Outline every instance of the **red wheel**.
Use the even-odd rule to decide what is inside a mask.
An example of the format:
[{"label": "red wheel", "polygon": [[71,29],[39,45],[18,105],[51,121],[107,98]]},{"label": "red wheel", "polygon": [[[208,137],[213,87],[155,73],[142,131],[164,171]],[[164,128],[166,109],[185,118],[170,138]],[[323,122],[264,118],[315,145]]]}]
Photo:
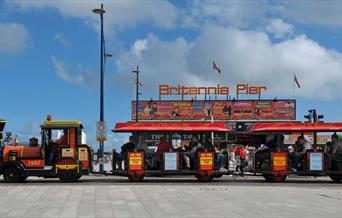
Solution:
[{"label": "red wheel", "polygon": [[144,175],[139,176],[137,175],[129,175],[128,177],[129,181],[134,182],[139,182],[143,181],[144,177]]},{"label": "red wheel", "polygon": [[78,170],[63,170],[58,172],[58,177],[60,180],[61,181],[67,183],[73,182],[77,182],[82,175],[81,174],[76,171]]},{"label": "red wheel", "polygon": [[198,180],[198,181],[203,182],[207,182],[211,181],[214,177],[213,175],[205,175],[197,174],[196,177]]},{"label": "red wheel", "polygon": [[272,180],[271,181],[271,176],[269,175],[263,174],[262,176],[264,177],[266,182],[271,182]]},{"label": "red wheel", "polygon": [[287,175],[281,176],[276,176],[272,175],[271,177],[270,175],[270,181],[276,183],[280,183],[285,182],[285,181],[287,177]]},{"label": "red wheel", "polygon": [[285,182],[285,181],[287,177],[287,175],[282,175],[284,176],[278,175],[278,176],[266,174],[261,175],[264,177],[266,182],[270,182],[279,183]]}]

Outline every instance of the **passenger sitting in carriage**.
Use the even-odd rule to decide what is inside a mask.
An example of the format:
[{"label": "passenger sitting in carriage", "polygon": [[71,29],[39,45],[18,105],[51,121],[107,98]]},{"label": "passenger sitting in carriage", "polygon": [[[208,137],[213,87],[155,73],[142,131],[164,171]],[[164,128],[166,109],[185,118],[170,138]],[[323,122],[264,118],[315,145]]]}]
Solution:
[{"label": "passenger sitting in carriage", "polygon": [[338,171],[342,170],[342,141],[339,139],[337,134],[335,132],[331,137],[331,148],[329,168],[333,170],[338,170]]},{"label": "passenger sitting in carriage", "polygon": [[258,168],[262,168],[265,170],[270,168],[271,166],[269,161],[267,160],[270,160],[271,150],[274,150],[278,148],[278,146],[276,142],[275,135],[271,134],[266,135],[265,144],[261,146],[258,150],[255,155],[256,163],[256,167]]},{"label": "passenger sitting in carriage", "polygon": [[128,152],[131,151],[135,150],[134,137],[132,136],[129,137],[129,142],[125,143],[121,148],[121,152],[116,154],[116,159],[118,167],[118,170],[122,170],[122,161],[126,161]]},{"label": "passenger sitting in carriage", "polygon": [[163,158],[163,153],[166,152],[171,151],[169,150],[173,148],[169,145],[169,142],[167,141],[165,136],[163,136],[160,138],[160,142],[154,155],[152,158],[151,165],[151,167],[155,169],[159,169],[160,167],[160,163],[162,162]]},{"label": "passenger sitting in carriage", "polygon": [[303,164],[302,162],[304,158],[306,151],[311,149],[313,148],[310,142],[307,141],[304,136],[299,136],[294,146],[294,153],[290,154],[293,155],[290,157],[292,161],[292,170],[294,171],[303,169]]},{"label": "passenger sitting in carriage", "polygon": [[226,163],[226,158],[224,154],[218,146],[213,144],[211,136],[207,136],[203,148],[208,150],[209,151],[214,151],[215,153],[216,160],[215,167],[216,170],[225,170],[224,167],[226,166],[225,161]]},{"label": "passenger sitting in carriage", "polygon": [[[196,152],[201,149],[203,147],[201,143],[200,144],[198,138],[196,135],[192,135],[192,136],[191,140],[189,144],[183,148],[182,148],[180,152],[183,157],[187,168],[190,168],[195,165],[196,161]],[[192,165],[190,164],[193,163]]]}]

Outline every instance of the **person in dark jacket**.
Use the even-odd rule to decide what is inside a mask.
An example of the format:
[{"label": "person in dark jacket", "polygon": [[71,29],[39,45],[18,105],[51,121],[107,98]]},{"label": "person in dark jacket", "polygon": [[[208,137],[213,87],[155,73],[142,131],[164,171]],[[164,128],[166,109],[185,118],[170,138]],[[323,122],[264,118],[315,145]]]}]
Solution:
[{"label": "person in dark jacket", "polygon": [[334,169],[331,170],[338,170],[338,171],[342,170],[342,141],[339,139],[337,134],[335,132],[331,137],[331,152],[330,157],[331,155],[331,160],[329,164],[330,165],[329,167]]},{"label": "person in dark jacket", "polygon": [[266,138],[265,146],[267,146],[267,148],[273,150],[277,149],[277,144],[275,138],[275,136],[271,134],[269,134]]},{"label": "person in dark jacket", "polygon": [[303,166],[303,161],[307,150],[311,150],[312,148],[312,146],[310,142],[306,140],[304,136],[299,136],[297,139],[296,143],[295,141],[293,161],[292,166],[292,170],[294,171],[298,170],[296,169],[302,170]]},{"label": "person in dark jacket", "polygon": [[266,137],[265,144],[261,147],[260,147],[256,153],[255,160],[256,158],[256,164],[257,168],[261,168],[264,170],[268,169],[270,166],[270,165],[267,160],[271,159],[270,158],[270,150],[273,150],[277,148],[276,140],[275,139],[275,135],[271,134],[268,134]]},{"label": "person in dark jacket", "polygon": [[340,140],[339,139],[337,134],[333,134],[331,138],[332,140],[332,154],[337,156],[340,160],[342,157],[342,141]]},{"label": "person in dark jacket", "polygon": [[131,136],[129,138],[129,142],[126,143],[121,146],[121,152],[116,155],[116,159],[118,167],[118,170],[122,170],[122,161],[126,161],[127,157],[127,153],[130,151],[133,151],[135,149],[134,138],[135,137]]}]

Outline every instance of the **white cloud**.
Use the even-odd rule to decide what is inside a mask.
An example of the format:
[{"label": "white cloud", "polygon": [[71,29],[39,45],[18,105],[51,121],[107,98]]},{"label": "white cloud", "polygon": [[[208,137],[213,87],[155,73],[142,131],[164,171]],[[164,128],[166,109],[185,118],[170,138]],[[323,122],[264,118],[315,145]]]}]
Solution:
[{"label": "white cloud", "polygon": [[147,40],[136,40],[133,45],[132,48],[132,50],[136,56],[140,56],[141,55],[141,51],[142,52],[147,49],[148,49],[147,44]]},{"label": "white cloud", "polygon": [[107,135],[107,140],[106,147],[115,148],[117,152],[120,152],[121,150],[121,146],[126,143],[128,142],[129,136],[131,134],[125,133],[111,133]]},{"label": "white cloud", "polygon": [[6,7],[10,9],[18,9],[22,11],[26,11],[31,9],[40,10],[48,8],[57,9],[64,17],[74,17],[83,19],[88,23],[92,25],[97,29],[99,28],[99,17],[92,12],[92,9],[99,8],[103,1],[106,12],[104,18],[104,24],[107,35],[115,33],[117,31],[132,27],[141,24],[149,24],[163,28],[169,28],[174,27],[178,18],[178,13],[174,5],[167,1],[104,1],[100,0],[86,1],[51,1],[37,0],[33,1],[11,0],[6,0]]},{"label": "white cloud", "polygon": [[15,135],[18,135],[20,143],[27,143],[29,142],[29,138],[34,137],[38,138],[40,143],[41,143],[40,136],[40,124],[35,122],[31,122],[33,123],[28,123],[23,125],[22,128],[17,131],[12,133],[13,134],[12,137],[15,137]]},{"label": "white cloud", "polygon": [[97,84],[98,79],[96,76],[96,72],[93,70],[89,69],[85,69],[81,66],[80,66],[75,70],[71,72],[69,70],[69,66],[63,61],[53,56],[52,55],[51,59],[53,66],[58,77],[63,80],[70,83],[90,87],[95,87]]},{"label": "white cloud", "polygon": [[192,1],[190,8],[186,10],[183,21],[184,26],[200,26],[206,23],[210,23],[236,27],[243,28],[249,27],[251,24],[255,24],[261,21],[266,12],[270,9],[268,5],[263,1],[229,1],[212,0],[208,1]]},{"label": "white cloud", "polygon": [[13,54],[18,54],[22,52],[27,46],[28,42],[28,32],[25,27],[24,25],[15,23],[0,23],[0,34],[1,38],[0,43],[0,53]]},{"label": "white cloud", "polygon": [[270,1],[266,0],[256,1],[240,1],[232,0],[228,1],[212,0],[204,1],[193,1],[189,8],[186,8],[183,13],[184,19],[182,20],[184,26],[200,26],[206,23],[210,23],[218,25],[231,26],[241,28],[245,28],[259,26],[267,23],[269,18],[278,17],[297,23],[311,24],[337,28],[342,27],[342,5],[341,1],[334,0],[330,1],[314,1],[310,0],[290,1]]},{"label": "white cloud", "polygon": [[[342,54],[332,50],[328,50],[304,35],[294,37],[274,44],[265,32],[251,31],[243,31],[236,28],[226,28],[210,25],[206,25],[199,37],[190,43],[182,38],[170,42],[161,40],[153,34],[149,34],[146,38],[148,49],[137,56],[133,46],[129,51],[122,53],[117,61],[118,74],[116,77],[122,88],[131,89],[133,76],[126,73],[131,71],[136,64],[140,65],[141,73],[142,91],[145,97],[156,96],[158,89],[158,84],[163,83],[173,84],[198,85],[220,84],[232,87],[237,83],[246,83],[258,85],[264,85],[268,87],[267,93],[271,96],[292,97],[293,74],[295,72],[303,88],[297,90],[297,95],[310,98],[342,98],[335,94],[342,82]],[[212,60],[216,61],[223,71],[219,77],[211,68]]]},{"label": "white cloud", "polygon": [[279,11],[285,16],[293,18],[294,21],[299,23],[316,24],[324,26],[333,27],[342,27],[342,1],[292,1],[290,2],[285,2]]},{"label": "white cloud", "polygon": [[281,19],[277,18],[279,19],[271,19],[269,23],[266,27],[266,29],[268,32],[273,34],[275,38],[279,39],[284,37],[285,36],[291,36],[293,33],[293,25],[286,23]]},{"label": "white cloud", "polygon": [[[165,28],[174,28],[179,20],[177,16],[181,14],[183,27],[197,27],[200,31],[199,36],[193,41],[188,41],[182,36],[173,41],[163,41],[153,34],[149,34],[145,39],[137,39],[128,50],[120,53],[116,62],[118,73],[112,77],[121,88],[131,89],[134,83],[132,71],[136,65],[140,65],[142,88],[143,94],[149,96],[157,92],[158,84],[165,82],[175,84],[182,83],[190,85],[228,84],[231,86],[236,83],[246,82],[258,85],[268,85],[270,95],[291,96],[292,92],[293,74],[295,71],[303,87],[298,92],[299,96],[326,98],[335,97],[334,93],[342,81],[341,71],[342,65],[341,53],[327,49],[304,35],[293,36],[293,25],[284,22],[284,17],[293,18],[296,22],[300,22],[299,14],[306,11],[311,15],[303,18],[303,22],[311,22],[324,25],[332,25],[332,21],[325,20],[323,15],[318,16],[317,20],[312,21],[311,17],[320,13],[316,6],[308,9],[302,6],[277,3],[271,4],[264,1],[192,1],[189,8],[177,10],[175,6],[166,1],[148,1],[141,3],[130,1],[117,1],[113,2],[105,2],[105,7],[108,12],[105,17],[105,26],[114,32],[142,24],[150,24]],[[11,4],[8,0],[7,4],[18,6],[20,10],[55,8],[64,16],[81,18],[98,29],[99,17],[92,14],[91,9],[99,6],[99,1],[90,1],[83,4],[77,1],[70,2],[62,1],[15,1]],[[78,70],[74,73],[69,71],[67,64],[52,56],[52,61],[58,76],[62,79],[71,83],[85,85],[97,80],[94,73],[85,74],[82,70]],[[273,43],[267,34],[259,29],[258,26],[266,26],[266,30],[282,40],[278,43]],[[219,77],[211,68],[213,59],[219,64],[223,72]],[[270,19],[276,12],[281,12],[277,19]],[[282,37],[292,35],[292,39]],[[322,11],[329,10],[327,5]],[[245,31],[240,28],[253,30]],[[334,16],[338,15],[333,11]]]},{"label": "white cloud", "polygon": [[55,34],[53,39],[57,41],[62,44],[62,46],[66,48],[70,48],[71,47],[71,43],[64,35],[64,33],[57,33]]},{"label": "white cloud", "polygon": [[187,71],[187,60],[186,56],[191,46],[185,39],[181,37],[171,42],[163,41],[153,34],[149,34],[145,40],[149,48],[138,54],[134,45],[138,42],[134,42],[130,49],[117,56],[120,57],[116,60],[116,64],[118,73],[115,76],[118,86],[120,86],[120,90],[124,89],[132,90],[132,86],[134,85],[134,75],[127,73],[132,71],[138,64],[141,71],[139,76],[142,84],[141,90],[143,94],[143,97],[156,97],[155,92],[157,94],[158,84],[166,82],[175,84],[184,81],[184,84],[196,84],[205,83],[205,81],[198,81],[199,77],[193,76]]},{"label": "white cloud", "polygon": [[9,10],[16,10],[25,11],[32,10],[54,9],[59,11],[63,16],[80,18],[97,29],[99,28],[99,18],[90,11],[98,7],[103,1],[106,12],[104,20],[106,34],[111,35],[117,32],[142,24],[154,25],[162,28],[187,27],[194,27],[199,28],[205,24],[211,24],[244,28],[263,26],[268,23],[269,18],[278,17],[298,23],[315,24],[333,27],[342,27],[342,3],[339,1],[299,1],[271,2],[266,0],[256,1],[239,1],[235,0],[227,1],[214,0],[202,1],[192,1],[183,8],[177,8],[172,2],[166,1],[104,1],[100,0],[86,1],[65,1],[67,0],[53,1],[37,0],[33,1],[11,0],[5,0],[5,7]]}]

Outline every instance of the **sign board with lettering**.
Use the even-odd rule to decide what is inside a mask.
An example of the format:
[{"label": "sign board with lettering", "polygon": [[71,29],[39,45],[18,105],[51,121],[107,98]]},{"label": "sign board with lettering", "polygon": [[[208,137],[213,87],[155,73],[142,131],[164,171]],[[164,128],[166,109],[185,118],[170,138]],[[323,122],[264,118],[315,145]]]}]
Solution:
[{"label": "sign board with lettering", "polygon": [[104,142],[102,141],[106,141],[107,137],[106,136],[106,123],[103,121],[98,121],[96,124],[96,129],[97,141]]},{"label": "sign board with lettering", "polygon": [[213,152],[198,152],[199,164],[199,170],[205,171],[209,171],[214,170],[214,156]]},{"label": "sign board with lettering", "polygon": [[178,152],[164,152],[164,170],[167,171],[174,171],[178,170]]},{"label": "sign board with lettering", "polygon": [[[293,133],[289,135],[285,134],[284,137],[284,144],[295,144],[295,141],[296,143],[298,137],[302,135],[299,133]],[[325,145],[328,141],[331,141],[331,134],[327,134],[323,135],[317,135],[317,144],[321,145]],[[306,140],[312,144],[314,143],[314,134],[312,133],[304,133],[304,136]]]},{"label": "sign board with lettering", "polygon": [[144,159],[143,156],[143,152],[128,152],[129,168],[129,170],[143,170],[143,163]]},{"label": "sign board with lettering", "polygon": [[[211,101],[199,100],[193,101],[185,100],[187,101],[176,100],[174,101],[138,101],[138,116],[139,120],[211,120],[212,115],[214,120],[296,120],[296,100],[279,100],[275,101],[271,100],[239,100],[235,101],[217,100]],[[132,103],[132,119],[135,120],[136,113],[135,100]]]},{"label": "sign board with lettering", "polygon": [[273,170],[278,171],[286,171],[287,169],[287,153],[283,152],[274,152],[272,153],[273,159]]},{"label": "sign board with lettering", "polygon": [[[176,95],[190,95],[194,96],[201,95],[208,95],[212,94],[219,95],[227,95],[231,94],[231,90],[230,87],[220,85],[207,87],[203,86],[198,87],[192,86],[186,86],[178,84],[177,86],[174,86],[166,84],[160,84],[159,87],[159,96]],[[236,95],[239,96],[240,94],[251,95],[255,95],[260,94],[268,89],[264,86],[255,86],[247,84],[236,84]]]},{"label": "sign board with lettering", "polygon": [[88,152],[87,148],[78,148],[78,160],[83,161],[87,161],[88,159]]},{"label": "sign board with lettering", "polygon": [[310,167],[310,171],[322,171],[323,169],[323,153],[321,152],[310,152],[309,155],[310,162],[309,163]]},{"label": "sign board with lettering", "polygon": [[25,159],[20,161],[26,166],[24,167],[31,168],[40,168],[44,167],[44,160],[42,159]]}]

